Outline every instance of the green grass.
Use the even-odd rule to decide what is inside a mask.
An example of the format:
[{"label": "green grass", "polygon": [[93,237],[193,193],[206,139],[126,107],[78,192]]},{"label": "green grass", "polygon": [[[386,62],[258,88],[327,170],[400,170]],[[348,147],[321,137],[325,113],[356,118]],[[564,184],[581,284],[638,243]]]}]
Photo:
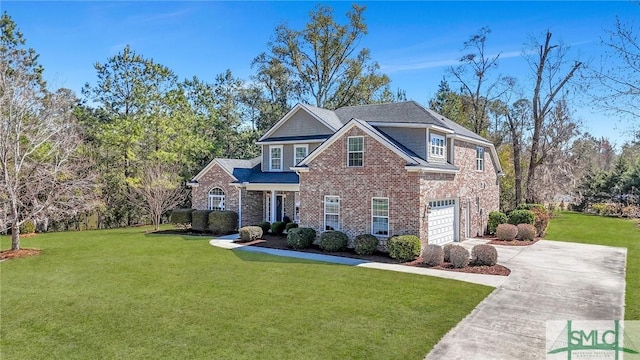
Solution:
[{"label": "green grass", "polygon": [[[203,238],[143,234],[143,227],[111,230],[41,234],[22,240],[22,247],[43,249],[40,256],[10,260],[0,263],[0,359],[92,359],[96,358],[151,359],[165,358],[170,359],[422,359],[444,334],[464,317],[491,292],[492,288],[455,281],[423,276],[321,263],[214,248]],[[4,250],[9,247],[9,239],[1,236],[0,244]]]},{"label": "green grass", "polygon": [[559,217],[555,218],[551,221],[545,238],[552,240],[614,246],[627,248],[627,263],[625,308],[625,320],[640,320],[640,229],[637,225],[637,220],[630,220],[575,213],[565,212]]}]

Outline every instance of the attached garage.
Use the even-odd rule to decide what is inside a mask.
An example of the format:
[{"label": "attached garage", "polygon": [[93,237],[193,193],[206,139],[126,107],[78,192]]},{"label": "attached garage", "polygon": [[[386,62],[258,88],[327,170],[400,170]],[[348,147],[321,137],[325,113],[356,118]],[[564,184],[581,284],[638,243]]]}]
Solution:
[{"label": "attached garage", "polygon": [[456,218],[457,214],[456,209],[456,203],[455,199],[447,199],[443,200],[436,200],[428,202],[430,210],[428,218],[428,243],[441,245],[455,241],[456,241],[455,230]]}]

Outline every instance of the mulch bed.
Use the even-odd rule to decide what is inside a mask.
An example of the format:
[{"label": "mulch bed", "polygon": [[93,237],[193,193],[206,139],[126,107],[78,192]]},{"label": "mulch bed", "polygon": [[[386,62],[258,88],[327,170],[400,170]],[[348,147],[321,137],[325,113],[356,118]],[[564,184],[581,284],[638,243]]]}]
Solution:
[{"label": "mulch bed", "polygon": [[[324,251],[314,244],[311,248],[296,250],[297,251],[345,257],[359,259],[368,261],[395,264],[400,264],[408,266],[421,267],[449,271],[470,273],[494,275],[507,276],[510,274],[510,270],[502,265],[486,266],[468,266],[464,268],[455,268],[449,263],[444,263],[434,267],[430,267],[422,263],[422,259],[420,258],[410,262],[403,263],[391,258],[385,253],[376,251],[374,254],[366,256],[357,254],[352,250],[348,250],[340,252],[328,252]],[[263,239],[248,243],[243,243],[246,245],[275,249],[290,250],[295,250],[288,247],[285,237],[266,235]]]},{"label": "mulch bed", "polygon": [[19,258],[23,257],[39,255],[42,251],[38,249],[21,249],[19,250],[6,250],[0,251],[0,260]]},{"label": "mulch bed", "polygon": [[196,232],[191,230],[173,229],[170,229],[166,230],[161,230],[148,232],[152,234],[165,235],[177,235],[198,236],[213,238],[215,236],[210,233],[208,233]]},{"label": "mulch bed", "polygon": [[535,243],[541,239],[537,238],[532,241],[528,241],[516,240],[507,241],[495,239],[490,241],[488,244],[494,245],[509,246],[529,246],[534,244]]}]

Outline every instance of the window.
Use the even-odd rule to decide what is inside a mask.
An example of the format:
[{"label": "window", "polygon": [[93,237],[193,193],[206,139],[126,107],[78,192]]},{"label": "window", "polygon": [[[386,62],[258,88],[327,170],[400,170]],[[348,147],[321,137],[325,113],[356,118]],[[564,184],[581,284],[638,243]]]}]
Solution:
[{"label": "window", "polygon": [[443,158],[445,153],[445,140],[443,136],[435,134],[430,134],[430,155],[434,157],[438,157]]},{"label": "window", "polygon": [[225,208],[225,196],[224,191],[220,188],[216,187],[209,191],[208,202],[208,210],[214,210],[223,211]]},{"label": "window", "polygon": [[476,170],[479,171],[483,171],[484,169],[484,148],[479,146],[479,147],[476,148]]},{"label": "window", "polygon": [[389,198],[372,198],[372,234],[376,236],[389,236]]},{"label": "window", "polygon": [[296,165],[306,157],[308,153],[308,145],[304,144],[305,145],[294,145],[294,160],[293,164]]},{"label": "window", "polygon": [[269,161],[271,171],[282,171],[282,153],[283,151],[282,146],[270,146],[270,163]]},{"label": "window", "polygon": [[364,138],[361,136],[357,137],[348,137],[348,167],[363,167],[364,143]]},{"label": "window", "polygon": [[339,196],[324,196],[324,212],[325,230],[340,230],[340,201]]}]

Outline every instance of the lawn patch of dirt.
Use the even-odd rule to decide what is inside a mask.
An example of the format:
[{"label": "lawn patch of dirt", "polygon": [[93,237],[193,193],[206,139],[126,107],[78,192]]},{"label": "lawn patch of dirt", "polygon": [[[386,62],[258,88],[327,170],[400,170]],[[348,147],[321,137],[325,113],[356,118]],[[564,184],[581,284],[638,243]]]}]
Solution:
[{"label": "lawn patch of dirt", "polygon": [[359,259],[367,261],[394,264],[399,264],[409,266],[422,267],[440,270],[459,272],[494,275],[509,276],[510,270],[502,265],[486,266],[468,266],[464,268],[454,268],[450,263],[444,263],[436,267],[432,267],[422,264],[422,259],[420,258],[410,262],[403,263],[389,257],[387,253],[377,251],[370,255],[357,255],[353,249],[349,249],[339,252],[330,252],[324,251],[314,244],[311,248],[298,250],[289,248],[285,236],[279,237],[280,236],[265,235],[263,239],[244,244],[252,246],[276,249],[300,251],[301,252],[314,253],[344,257]]},{"label": "lawn patch of dirt", "polygon": [[38,249],[21,249],[19,250],[6,250],[0,251],[0,260],[19,258],[23,257],[39,255],[42,251]]}]

